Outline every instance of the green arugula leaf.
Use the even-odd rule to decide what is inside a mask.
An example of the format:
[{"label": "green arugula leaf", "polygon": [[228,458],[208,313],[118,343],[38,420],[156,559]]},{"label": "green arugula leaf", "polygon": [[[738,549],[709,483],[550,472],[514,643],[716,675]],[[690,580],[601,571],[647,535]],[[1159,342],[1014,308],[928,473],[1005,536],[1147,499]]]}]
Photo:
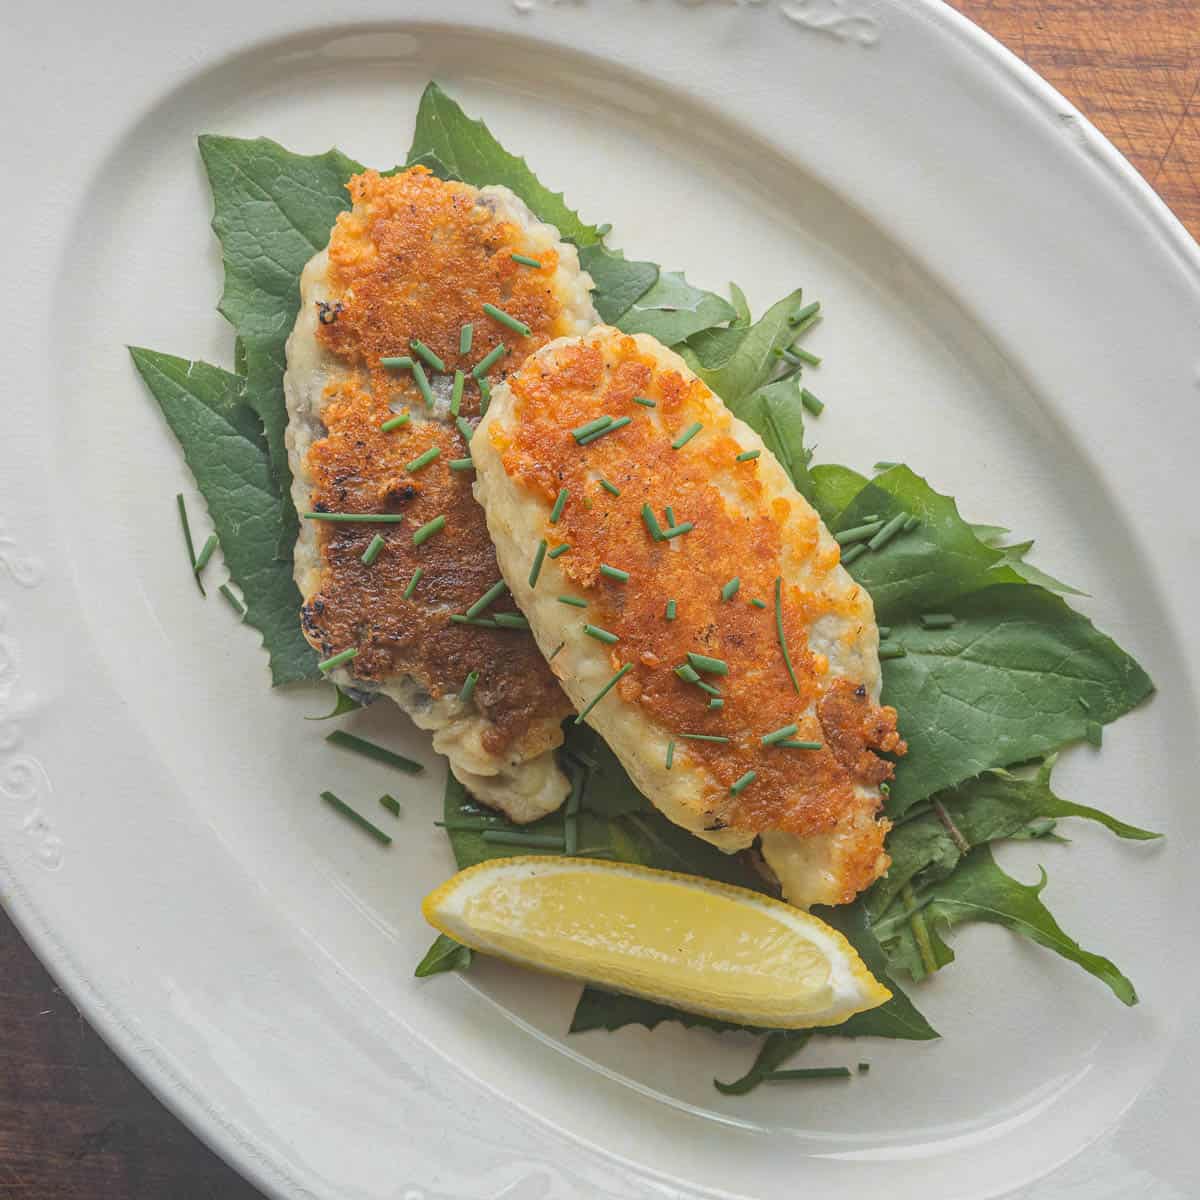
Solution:
[{"label": "green arugula leaf", "polygon": [[635,786],[605,741],[589,725],[576,725],[570,721],[565,725],[563,753],[586,770],[586,781],[581,800],[582,809],[597,816],[610,819],[634,812],[650,812],[655,810]]},{"label": "green arugula leaf", "polygon": [[579,249],[581,266],[591,275],[595,286],[591,296],[593,304],[603,321],[615,326],[635,302],[655,285],[659,277],[659,267],[653,263],[628,260],[622,251],[609,249],[599,242]]},{"label": "green arugula leaf", "polygon": [[384,172],[385,175],[390,175],[410,167],[421,166],[425,167],[436,177],[444,181],[454,181],[459,179],[434,152],[426,152],[410,158],[403,166],[399,166],[388,172]]},{"label": "green arugula leaf", "polygon": [[245,620],[259,630],[269,654],[273,683],[278,684],[319,677],[316,654],[302,637],[298,615],[302,603],[288,564],[274,558],[282,520],[282,502],[272,483],[269,462],[241,413],[241,378],[219,368],[136,347],[129,348],[134,364],[162,409],[205,500],[221,545],[224,561],[242,593],[247,610]]},{"label": "green arugula leaf", "polygon": [[769,1073],[777,1069],[805,1046],[812,1036],[811,1030],[783,1031],[770,1034],[764,1041],[752,1065],[745,1075],[737,1080],[727,1083],[714,1079],[713,1084],[720,1093],[728,1095],[744,1095],[759,1085]]},{"label": "green arugula leaf", "polygon": [[359,709],[364,706],[340,687],[334,684],[335,698],[334,707],[330,712],[316,716],[303,718],[308,721],[322,721],[335,718]]},{"label": "green arugula leaf", "polygon": [[653,286],[633,302],[616,322],[623,331],[630,334],[644,333],[653,336],[664,345],[672,346],[702,331],[724,323],[736,316],[736,311],[728,302],[714,293],[695,288],[687,282],[682,272],[662,271]]},{"label": "green arugula leaf", "polygon": [[540,220],[556,226],[564,239],[585,247],[600,240],[596,227],[585,223],[566,204],[561,193],[552,192],[541,184],[523,159],[508,153],[493,136],[482,121],[470,118],[437,84],[431,82],[423,93],[417,113],[413,140],[407,161],[411,163],[428,154],[435,156],[455,177],[475,186],[493,184],[506,186],[524,201]]},{"label": "green arugula leaf", "polygon": [[997,547],[1002,555],[1002,561],[1027,582],[1061,594],[1084,596],[1089,594],[1059,580],[1041,569],[1025,561],[1025,557],[1034,546],[1032,539],[1012,545],[1002,545]]},{"label": "green arugula leaf", "polygon": [[414,971],[415,977],[422,978],[445,972],[466,970],[472,962],[473,954],[470,948],[450,938],[443,934],[439,934]]},{"label": "green arugula leaf", "polygon": [[730,323],[731,328],[741,329],[749,327],[752,322],[751,310],[744,292],[737,284],[731,281],[729,287],[732,307],[735,311],[735,316]]},{"label": "green arugula leaf", "polygon": [[834,464],[822,464],[810,468],[808,472],[812,493],[810,501],[828,527],[833,529],[839,516],[865,487],[869,481],[865,477],[847,467]]},{"label": "green arugula leaf", "polygon": [[[716,1032],[741,1031],[749,1028],[688,1012],[642,998],[588,986],[583,989],[569,1029],[570,1034],[600,1029],[611,1032],[630,1024],[640,1024],[651,1030],[664,1021],[676,1022],[688,1028],[706,1028]],[[750,1032],[764,1032],[756,1029]]]},{"label": "green arugula leaf", "polygon": [[756,431],[789,474],[798,491],[811,501],[814,494],[814,485],[809,472],[810,451],[805,448],[803,411],[795,381],[787,379],[765,385],[739,400],[726,404],[732,412]]}]

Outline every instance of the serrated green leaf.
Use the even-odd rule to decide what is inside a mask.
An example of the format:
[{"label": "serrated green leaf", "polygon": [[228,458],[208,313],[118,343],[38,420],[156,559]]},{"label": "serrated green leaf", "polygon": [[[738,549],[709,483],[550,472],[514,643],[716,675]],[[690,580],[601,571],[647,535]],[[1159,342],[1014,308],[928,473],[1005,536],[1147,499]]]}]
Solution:
[{"label": "serrated green leaf", "polygon": [[422,166],[426,168],[436,177],[444,181],[454,181],[460,179],[434,152],[425,152],[407,160],[402,167],[397,167],[383,174],[392,174],[411,167]]},{"label": "serrated green leaf", "polygon": [[736,283],[731,281],[729,285],[731,303],[736,313],[730,324],[730,328],[747,328],[752,322],[751,310],[744,292]]},{"label": "serrated green leaf", "polygon": [[1085,597],[1088,593],[1067,584],[1037,567],[1025,561],[1026,556],[1035,544],[1031,539],[1014,545],[999,545],[995,547],[1002,553],[1002,561],[1027,582],[1037,585],[1058,593]]},{"label": "serrated green leaf", "polygon": [[580,248],[581,267],[590,274],[595,285],[591,297],[593,304],[603,321],[616,325],[637,299],[654,286],[659,277],[659,267],[653,263],[628,260],[622,251],[609,249],[600,243]]},{"label": "serrated green leaf", "polygon": [[737,314],[727,301],[714,293],[695,288],[687,282],[682,272],[661,271],[653,286],[635,300],[616,322],[623,331],[630,334],[644,333],[653,336],[664,345],[672,346],[700,332],[728,321]]},{"label": "serrated green leaf", "polygon": [[833,464],[821,464],[809,469],[810,485],[812,489],[810,500],[826,525],[832,529],[840,515],[868,483],[866,477],[845,466]]},{"label": "serrated green leaf", "polygon": [[243,596],[247,611],[245,620],[259,630],[269,654],[273,683],[278,684],[319,677],[316,655],[302,636],[298,617],[301,601],[289,565],[274,558],[282,519],[280,498],[273,487],[268,459],[238,416],[242,379],[219,368],[131,346],[132,360],[158,403],[177,440],[204,499],[221,544],[224,561]]},{"label": "serrated green leaf", "polygon": [[466,970],[472,962],[473,954],[470,948],[450,938],[443,934],[439,934],[414,971],[414,977],[422,978],[445,972]]},{"label": "serrated green leaf", "polygon": [[309,721],[322,721],[335,718],[359,709],[363,706],[339,686],[334,685],[335,696],[334,707],[330,712],[312,717],[304,717]]}]

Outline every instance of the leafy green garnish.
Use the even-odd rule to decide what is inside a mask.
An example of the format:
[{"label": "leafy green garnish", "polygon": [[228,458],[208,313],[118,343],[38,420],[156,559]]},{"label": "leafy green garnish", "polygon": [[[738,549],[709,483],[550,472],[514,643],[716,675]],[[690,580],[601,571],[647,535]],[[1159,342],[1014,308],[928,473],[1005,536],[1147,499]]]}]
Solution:
[{"label": "leafy green garnish", "polygon": [[724,323],[736,316],[736,311],[729,303],[714,293],[698,289],[689,284],[682,273],[661,271],[654,285],[634,301],[616,322],[623,331],[630,334],[645,333],[652,335],[665,345],[674,345],[701,331]]},{"label": "leafy green garnish", "polygon": [[415,977],[422,978],[445,972],[466,970],[471,964],[473,953],[470,948],[450,938],[443,934],[439,934],[414,971]]},{"label": "leafy green garnish", "polygon": [[329,713],[304,718],[309,721],[322,721],[338,717],[359,709],[363,706],[339,686],[334,685],[335,695],[334,707]]},{"label": "leafy green garnish", "polygon": [[727,1083],[714,1079],[713,1084],[720,1093],[728,1095],[744,1095],[762,1083],[765,1077],[802,1049],[812,1037],[812,1031],[798,1031],[783,1031],[772,1033],[764,1040],[752,1065],[745,1075],[734,1081]]},{"label": "leafy green garnish", "polygon": [[[867,478],[847,467],[835,464],[821,464],[808,469],[812,495],[808,497],[826,525],[832,527],[835,520],[867,484]],[[802,416],[797,416],[796,420],[802,420]]]},{"label": "leafy green garnish", "polygon": [[798,491],[811,500],[815,486],[809,472],[810,451],[805,447],[803,417],[796,384],[790,380],[780,380],[761,387],[738,400],[726,404],[734,414],[753,428],[788,472]]},{"label": "leafy green garnish", "polygon": [[601,243],[580,248],[580,265],[590,274],[595,285],[591,300],[600,316],[607,324],[616,324],[638,299],[657,283],[660,268],[654,263],[629,260],[621,251],[608,249]]},{"label": "leafy green garnish", "polygon": [[135,365],[156,399],[183,450],[190,469],[205,500],[221,545],[224,561],[242,593],[247,609],[245,620],[260,631],[269,654],[273,683],[280,684],[318,677],[316,654],[303,638],[298,617],[301,601],[289,564],[275,558],[282,520],[282,501],[272,482],[269,462],[247,420],[240,399],[241,379],[219,368],[136,347],[129,348]]}]

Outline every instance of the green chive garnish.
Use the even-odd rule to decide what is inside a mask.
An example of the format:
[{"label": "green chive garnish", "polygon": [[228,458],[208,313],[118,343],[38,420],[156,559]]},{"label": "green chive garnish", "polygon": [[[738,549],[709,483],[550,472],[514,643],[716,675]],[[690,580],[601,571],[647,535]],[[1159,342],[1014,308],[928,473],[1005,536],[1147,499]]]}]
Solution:
[{"label": "green chive garnish", "polygon": [[676,527],[676,521],[673,507],[669,505],[664,507],[664,513],[668,528]]},{"label": "green chive garnish", "polygon": [[616,685],[621,678],[634,668],[632,664],[626,663],[611,677],[601,689],[575,718],[575,725],[581,724],[586,717],[596,706]]},{"label": "green chive garnish", "polygon": [[857,1065],[857,1070],[859,1074],[867,1074],[870,1069],[870,1062],[859,1062]]},{"label": "green chive garnish", "polygon": [[790,352],[804,363],[814,366],[819,366],[822,362],[822,358],[799,346],[794,345],[790,348]]},{"label": "green chive garnish", "polygon": [[607,426],[594,432],[579,440],[581,446],[589,445],[604,436],[613,433],[631,423],[632,418],[625,416],[612,421]]},{"label": "green chive garnish", "polygon": [[878,656],[880,660],[887,660],[905,657],[907,653],[906,649],[901,645],[897,643],[888,643],[884,642],[879,645]]},{"label": "green chive garnish", "polygon": [[328,672],[350,661],[358,655],[358,648],[350,648],[319,662],[317,665],[318,670],[322,672]]},{"label": "green chive garnish", "polygon": [[480,413],[481,417],[486,414],[490,405],[490,382],[485,378],[480,378],[477,382],[480,393]]},{"label": "green chive garnish", "polygon": [[[1091,706],[1085,698],[1081,697],[1077,697],[1077,701],[1081,708],[1086,712],[1091,712]],[[882,629],[880,630],[881,636],[883,636]]]},{"label": "green chive garnish", "polygon": [[1103,727],[1100,722],[1092,720],[1086,723],[1085,732],[1085,738],[1092,746],[1099,747],[1102,745],[1103,732]]},{"label": "green chive garnish", "polygon": [[556,524],[561,516],[567,502],[569,495],[569,490],[563,487],[559,492],[551,511],[549,518],[550,524]]},{"label": "green chive garnish", "polygon": [[601,562],[599,569],[601,574],[620,582],[628,582],[630,576],[628,572]]},{"label": "green chive garnish", "polygon": [[473,339],[473,324],[469,322],[463,325],[460,332],[459,353],[465,355],[470,351]]},{"label": "green chive garnish", "polygon": [[384,433],[390,432],[408,423],[410,419],[410,413],[403,413],[390,418],[381,424],[380,431]]},{"label": "green chive garnish", "polygon": [[908,514],[902,512],[897,514],[884,524],[883,528],[871,538],[867,543],[868,548],[873,551],[880,549],[890,541],[896,534],[900,532],[908,518]]},{"label": "green chive garnish", "polygon": [[759,609],[765,609],[767,606],[763,600],[756,598],[751,598],[750,604]]},{"label": "green chive garnish", "polygon": [[591,434],[604,429],[611,425],[615,419],[608,415],[603,415],[582,424],[571,431],[576,441],[581,443],[584,438]]},{"label": "green chive garnish", "polygon": [[461,403],[465,382],[465,374],[460,370],[456,370],[454,374],[454,378],[451,397],[450,410],[451,415],[458,417],[461,407]]},{"label": "green chive garnish", "polygon": [[728,664],[724,660],[688,651],[687,656],[689,664],[697,671],[710,674],[727,675],[729,670]]},{"label": "green chive garnish", "polygon": [[578,608],[584,608],[588,607],[588,601],[580,598],[566,595],[558,595],[557,600],[561,603]]},{"label": "green chive garnish", "polygon": [[740,577],[734,576],[721,588],[721,597],[723,602],[727,602],[734,597],[740,588]]},{"label": "green chive garnish", "polygon": [[749,461],[758,458],[761,454],[761,450],[757,449],[743,452],[736,456],[735,461],[740,462]]},{"label": "green chive garnish", "polygon": [[479,616],[498,598],[507,590],[507,583],[502,579],[497,581],[481,596],[466,609],[466,616],[472,618]]},{"label": "green chive garnish", "polygon": [[403,514],[369,514],[318,512],[303,512],[304,519],[323,521],[333,523],[363,523],[386,524],[399,524],[405,519]]},{"label": "green chive garnish", "polygon": [[794,327],[802,323],[819,312],[821,308],[821,301],[816,301],[797,309],[788,319],[788,324]]},{"label": "green chive garnish", "polygon": [[921,615],[920,622],[923,628],[930,629],[947,629],[957,624],[957,619],[952,613],[927,613]]},{"label": "green chive garnish", "polygon": [[413,473],[428,465],[434,461],[439,457],[441,452],[440,447],[434,445],[414,459],[407,463],[405,467],[406,471]]},{"label": "green chive garnish", "polygon": [[676,742],[672,739],[668,743],[665,759],[665,766],[667,770],[671,770],[673,765],[673,761]]},{"label": "green chive garnish", "polygon": [[450,615],[449,619],[451,622],[485,628],[496,629],[500,628],[499,624],[493,619],[487,618],[469,618],[465,614],[455,613]]},{"label": "green chive garnish", "polygon": [[427,408],[433,408],[435,404],[435,398],[425,371],[419,362],[414,362],[412,366],[412,376],[423,398]]},{"label": "green chive garnish", "polygon": [[729,787],[730,794],[737,795],[756,779],[756,772],[752,770],[748,770],[736,781]]},{"label": "green chive garnish", "polygon": [[823,744],[818,741],[785,739],[777,743],[780,748],[788,748],[808,750],[814,751],[822,749]]},{"label": "green chive garnish", "polygon": [[517,846],[533,849],[553,849],[561,851],[564,847],[564,840],[561,835],[547,834],[537,834],[503,830],[487,829],[480,834],[483,841],[488,843]]},{"label": "green chive garnish", "polygon": [[861,541],[867,540],[883,528],[884,522],[879,520],[858,525],[834,535],[839,545],[846,546]]},{"label": "green chive garnish", "polygon": [[671,444],[673,450],[679,450],[691,440],[694,436],[700,432],[703,427],[702,423],[697,421],[689,425]]},{"label": "green chive garnish", "polygon": [[538,260],[529,256],[519,253],[512,253],[510,256],[513,261],[519,264],[532,267],[540,270],[543,264]]},{"label": "green chive garnish", "polygon": [[446,515],[440,515],[427,522],[415,531],[412,536],[412,542],[414,546],[419,546],[443,529],[446,523]]},{"label": "green chive garnish", "polygon": [[600,627],[590,624],[586,624],[583,626],[585,634],[598,640],[606,644],[614,644],[619,641],[619,636],[608,631]]},{"label": "green chive garnish", "polygon": [[472,457],[468,457],[450,460],[448,463],[449,468],[454,471],[465,471],[474,470],[475,465]]},{"label": "green chive garnish", "polygon": [[903,528],[904,532],[909,532],[916,528],[921,523],[920,518],[915,515],[910,515],[905,522]]},{"label": "green chive garnish", "polygon": [[381,357],[379,361],[383,368],[391,370],[408,369],[413,366],[413,359],[409,356],[406,355],[402,356],[395,356]]},{"label": "green chive garnish", "polygon": [[803,407],[814,416],[820,415],[825,406],[813,393],[806,388],[801,388],[800,396]]},{"label": "green chive garnish", "polygon": [[207,595],[196,567],[196,556],[183,494],[179,493],[176,497],[178,511],[179,513],[190,565],[196,582],[202,596]]},{"label": "green chive garnish", "polygon": [[798,724],[791,723],[762,736],[760,740],[763,746],[771,745],[789,738],[798,731]]},{"label": "green chive garnish", "polygon": [[380,535],[376,533],[361,557],[361,562],[367,566],[371,566],[374,562],[385,545],[385,539]]},{"label": "green chive garnish", "polygon": [[473,669],[467,676],[461,689],[458,697],[461,703],[465,704],[469,702],[473,694],[479,679],[479,672]]},{"label": "green chive garnish", "polygon": [[868,553],[868,547],[866,543],[859,543],[850,547],[841,557],[841,565],[846,566],[852,563],[858,558]]},{"label": "green chive garnish", "polygon": [[540,539],[529,574],[528,579],[529,587],[534,588],[536,586],[546,554],[548,546],[545,539]]},{"label": "green chive garnish", "polygon": [[239,619],[244,619],[246,615],[247,609],[237,597],[227,584],[224,583],[220,585],[219,591],[238,615]]},{"label": "green chive garnish", "polygon": [[195,571],[198,573],[202,572],[210,559],[218,544],[218,536],[213,532],[206,541],[204,545],[196,559],[195,566]]},{"label": "green chive garnish", "polygon": [[714,697],[721,697],[721,692],[717,688],[707,683],[701,679],[698,679],[696,685],[710,695]]},{"label": "green chive garnish", "polygon": [[478,380],[483,378],[488,372],[507,352],[507,346],[501,341],[482,359],[472,369],[472,376]]},{"label": "green chive garnish", "polygon": [[901,464],[896,462],[884,460],[882,460],[875,463],[873,469],[877,472],[883,472],[891,469]]},{"label": "green chive garnish", "polygon": [[694,667],[685,663],[675,668],[674,672],[679,678],[685,682],[694,684],[701,681],[701,677]]},{"label": "green chive garnish", "polygon": [[728,737],[720,735],[713,735],[694,733],[681,733],[677,735],[682,739],[700,741],[719,744],[727,744],[730,740]]},{"label": "green chive garnish", "polygon": [[455,424],[458,431],[463,440],[469,445],[473,437],[474,429],[464,417],[458,416],[455,420]]},{"label": "green chive garnish", "polygon": [[708,708],[711,710],[714,709],[722,709],[724,705],[724,699],[720,697],[714,697],[709,700]]},{"label": "green chive garnish", "polygon": [[423,574],[423,568],[417,567],[412,576],[403,593],[404,599],[411,599],[420,580]]},{"label": "green chive garnish", "polygon": [[[446,369],[444,361],[426,345],[418,339],[410,339],[410,346],[413,352],[420,357],[434,370],[440,373],[444,373]],[[414,374],[418,364],[414,363]]]},{"label": "green chive garnish", "polygon": [[877,629],[880,638],[885,639],[889,637],[892,631],[892,627],[880,625]]},{"label": "green chive garnish", "polygon": [[637,396],[633,396],[633,402],[645,407],[654,408],[657,406],[656,401],[647,397]]},{"label": "green chive garnish", "polygon": [[645,503],[642,507],[641,514],[648,531],[654,541],[662,541],[664,536],[663,531],[659,524],[652,508],[649,503]]},{"label": "green chive garnish", "polygon": [[401,814],[400,804],[395,798],[389,794],[385,794],[379,797],[379,804],[393,816],[398,818]]},{"label": "green chive garnish", "polygon": [[493,319],[524,337],[528,337],[532,332],[531,327],[496,306],[485,302],[482,306],[484,312]]},{"label": "green chive garnish", "polygon": [[801,692],[798,682],[790,657],[784,632],[782,606],[782,583],[781,576],[777,576],[774,587],[776,626],[778,639],[782,652],[786,668],[797,693]]},{"label": "green chive garnish", "polygon": [[663,540],[670,540],[689,532],[694,528],[693,522],[688,521],[663,531]]},{"label": "green chive garnish", "polygon": [[677,615],[677,601],[673,599],[667,601],[665,609],[665,620],[675,620]]},{"label": "green chive garnish", "polygon": [[325,736],[327,742],[413,775],[423,772],[424,765],[342,730],[336,730]]},{"label": "green chive garnish", "polygon": [[322,799],[337,811],[357,825],[382,844],[389,846],[392,842],[392,838],[386,833],[342,801],[330,791],[325,791],[320,794]]},{"label": "green chive garnish", "polygon": [[528,630],[530,627],[526,618],[518,613],[500,612],[495,614],[493,618],[497,625],[503,628],[508,628]]},{"label": "green chive garnish", "polygon": [[599,485],[607,492],[615,497],[619,497],[621,494],[620,489],[605,478],[601,477],[598,481]]},{"label": "green chive garnish", "polygon": [[570,550],[570,545],[566,543],[562,543],[549,551],[547,557],[551,559],[556,559],[566,553]]},{"label": "green chive garnish", "polygon": [[775,1082],[842,1078],[851,1078],[851,1072],[849,1067],[834,1067],[796,1068],[768,1072],[759,1077],[763,1080],[769,1082]]},{"label": "green chive garnish", "polygon": [[560,643],[548,657],[547,661],[552,661],[565,646],[565,641]]}]

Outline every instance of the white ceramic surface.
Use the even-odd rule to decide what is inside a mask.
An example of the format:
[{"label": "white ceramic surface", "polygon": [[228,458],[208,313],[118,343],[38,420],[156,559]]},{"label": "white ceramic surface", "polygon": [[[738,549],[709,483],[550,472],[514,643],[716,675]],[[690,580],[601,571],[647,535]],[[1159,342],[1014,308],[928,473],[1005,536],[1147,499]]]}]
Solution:
[{"label": "white ceramic surface", "polygon": [[[1147,187],[1073,108],[937,0],[362,1],[351,11],[308,0],[275,5],[209,0],[182,13],[142,0],[101,6],[26,6],[6,14],[5,71],[14,105],[4,129],[6,258],[5,433],[0,449],[0,897],[52,971],[126,1060],[198,1132],[271,1195],[336,1200],[612,1197],[889,1197],[1183,1200],[1200,1187],[1189,1144],[1200,1055],[1194,1025],[1197,804],[1196,518],[1190,489],[1200,438],[1200,253]],[[257,639],[214,598],[202,605],[183,567],[172,497],[182,487],[202,514],[179,453],[127,361],[126,341],[229,363],[232,336],[214,310],[221,276],[195,134],[269,135],[302,152],[340,147],[379,167],[403,157],[420,88],[434,75],[590,218],[614,222],[616,243],[715,288],[736,277],[758,309],[799,282],[824,301],[818,458],[860,465],[903,458],[959,499],[968,515],[1038,537],[1044,563],[1093,594],[1082,606],[1144,661],[1161,688],[1158,699],[1109,731],[1103,752],[1065,755],[1061,790],[1170,833],[1166,846],[1127,846],[1092,828],[1072,829],[1073,847],[1010,847],[1003,861],[1025,879],[1045,860],[1061,924],[1130,972],[1144,1000],[1131,1012],[1078,970],[993,928],[959,935],[960,963],[916,996],[945,1038],[935,1045],[869,1044],[870,1080],[839,1089],[762,1090],[735,1102],[708,1084],[746,1064],[750,1042],[667,1028],[564,1038],[574,990],[485,963],[467,979],[412,980],[411,967],[429,940],[415,903],[452,865],[432,822],[441,768],[408,721],[381,705],[352,723],[431,764],[430,781],[413,786],[328,749],[300,719],[326,702],[311,690],[272,694]],[[403,832],[390,853],[355,835],[315,800],[331,784],[349,798],[401,794]],[[809,1058],[838,1063],[859,1051],[827,1042]]]}]

